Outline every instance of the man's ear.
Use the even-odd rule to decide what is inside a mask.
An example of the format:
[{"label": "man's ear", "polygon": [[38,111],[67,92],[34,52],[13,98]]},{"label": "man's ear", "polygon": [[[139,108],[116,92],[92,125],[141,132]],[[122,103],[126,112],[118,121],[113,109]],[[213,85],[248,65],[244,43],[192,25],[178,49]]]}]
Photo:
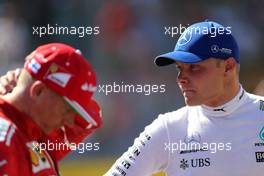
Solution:
[{"label": "man's ear", "polygon": [[45,84],[40,81],[36,81],[31,85],[30,90],[30,94],[31,98],[35,99],[41,95],[45,89],[46,88]]},{"label": "man's ear", "polygon": [[235,59],[232,57],[231,57],[225,60],[225,73],[229,73],[230,72],[235,71],[236,65],[237,64]]}]

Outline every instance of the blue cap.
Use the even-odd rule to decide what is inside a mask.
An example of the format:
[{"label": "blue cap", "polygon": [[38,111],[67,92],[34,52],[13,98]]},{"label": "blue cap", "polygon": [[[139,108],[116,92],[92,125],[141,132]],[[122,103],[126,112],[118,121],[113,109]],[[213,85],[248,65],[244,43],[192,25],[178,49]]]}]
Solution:
[{"label": "blue cap", "polygon": [[240,62],[239,55],[239,49],[237,43],[235,39],[231,33],[231,27],[225,27],[215,22],[211,21],[202,22],[196,23],[188,27],[183,33],[178,40],[175,47],[174,51],[161,55],[155,58],[155,63],[159,66],[163,66],[171,64],[177,61],[185,63],[195,63],[203,61],[210,58],[222,59],[223,60],[227,59],[232,56],[238,64]]}]

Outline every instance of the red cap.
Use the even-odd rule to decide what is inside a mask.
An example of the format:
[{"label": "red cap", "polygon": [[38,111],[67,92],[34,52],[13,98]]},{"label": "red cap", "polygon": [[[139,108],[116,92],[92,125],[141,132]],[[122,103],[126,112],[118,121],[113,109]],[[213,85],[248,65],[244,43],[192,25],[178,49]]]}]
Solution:
[{"label": "red cap", "polygon": [[46,140],[47,143],[49,139],[55,143],[65,143],[69,145],[69,148],[66,148],[55,150],[50,151],[52,155],[54,155],[58,161],[59,160],[60,160],[68,154],[71,150],[70,145],[73,143],[78,144],[83,141],[83,140],[94,132],[97,128],[101,126],[102,122],[101,120],[102,118],[101,109],[100,107],[95,100],[91,99],[92,100],[88,102],[87,111],[91,116],[98,124],[98,126],[92,126],[88,123],[84,119],[77,115],[75,119],[75,123],[73,127],[70,127],[66,125],[65,126],[53,131],[48,137]]},{"label": "red cap", "polygon": [[28,56],[27,55],[26,62],[24,67],[32,76],[32,77],[43,82],[45,84],[52,90],[63,97],[78,113],[82,117],[91,125],[88,127],[95,126],[100,126],[101,122],[94,118],[87,109],[91,108],[88,106],[92,96],[96,89],[96,76],[91,66],[82,55],[80,51],[69,46],[65,44],[59,43],[50,43],[39,47]]},{"label": "red cap", "polygon": [[[81,118],[78,114],[75,118],[75,125],[77,125],[83,129],[88,129],[92,130],[98,128],[102,126],[102,112],[100,106],[94,99],[90,99],[90,101],[88,102],[86,102],[85,110],[90,117],[95,121],[96,121],[97,125],[96,126],[90,123],[87,123],[84,118]],[[79,134],[80,136],[80,133]]]}]

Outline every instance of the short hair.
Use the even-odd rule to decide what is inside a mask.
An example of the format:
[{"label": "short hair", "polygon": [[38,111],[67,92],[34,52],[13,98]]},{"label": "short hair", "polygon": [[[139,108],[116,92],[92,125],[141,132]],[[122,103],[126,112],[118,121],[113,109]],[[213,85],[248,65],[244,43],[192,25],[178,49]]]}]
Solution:
[{"label": "short hair", "polygon": [[[240,71],[240,64],[238,63],[236,63],[236,67],[237,75],[239,75]],[[223,60],[219,60],[221,59],[217,60],[216,64],[216,68],[217,66],[219,68],[221,65],[222,61],[225,61]]]}]

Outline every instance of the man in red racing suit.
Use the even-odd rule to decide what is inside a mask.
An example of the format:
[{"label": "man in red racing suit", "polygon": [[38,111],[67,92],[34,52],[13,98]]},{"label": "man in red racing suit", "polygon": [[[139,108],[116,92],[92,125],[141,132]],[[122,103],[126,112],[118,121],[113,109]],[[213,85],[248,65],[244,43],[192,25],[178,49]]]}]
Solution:
[{"label": "man in red racing suit", "polygon": [[[5,95],[0,98],[0,175],[9,176],[25,175],[26,176],[34,175],[39,176],[55,176],[59,175],[58,162],[60,160],[71,151],[71,144],[77,144],[82,141],[97,128],[101,126],[101,111],[99,105],[91,97],[93,93],[91,86],[95,84],[95,74],[91,79],[92,67],[65,68],[65,65],[69,67],[74,67],[87,64],[77,50],[63,44],[48,44],[38,48],[30,56],[25,65],[24,72],[30,73],[34,80],[41,81],[41,83],[34,82],[34,83],[27,95],[20,95],[21,92],[19,88],[15,88],[11,93]],[[65,146],[62,148],[55,148],[51,150],[42,147],[47,144],[47,142]],[[27,104],[27,100],[24,102],[22,97],[27,97],[32,99],[30,107],[25,108]],[[80,78],[79,74],[83,74],[82,70],[89,73],[87,78]],[[66,112],[73,114],[72,119],[63,119],[62,115],[71,117]],[[54,117],[48,119],[47,114],[54,112]],[[73,92],[79,95],[70,95]],[[40,87],[34,86],[35,83]],[[73,84],[77,86],[72,88]],[[39,105],[43,105],[42,109]],[[61,114],[61,119],[58,118]],[[51,97],[45,95],[52,95]],[[60,106],[62,110],[58,109]]]}]

